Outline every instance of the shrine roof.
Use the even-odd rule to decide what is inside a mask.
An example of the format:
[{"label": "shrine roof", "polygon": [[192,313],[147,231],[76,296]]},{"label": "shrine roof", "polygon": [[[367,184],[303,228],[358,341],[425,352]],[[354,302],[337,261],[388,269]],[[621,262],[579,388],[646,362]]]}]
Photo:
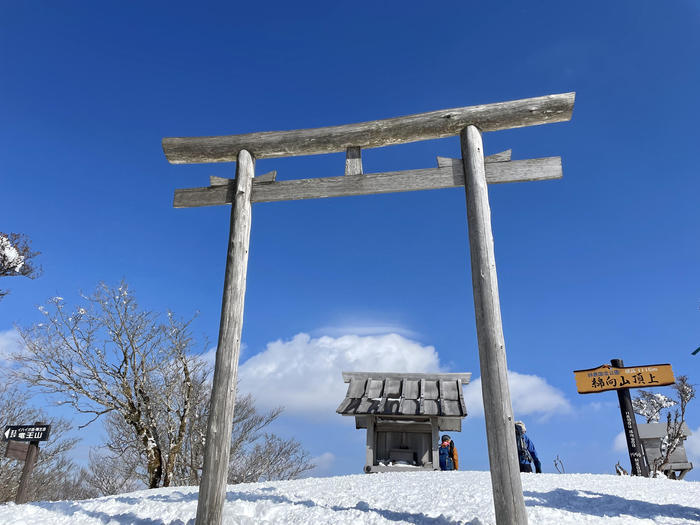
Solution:
[{"label": "shrine roof", "polygon": [[[637,423],[639,439],[660,439],[666,436],[667,432],[667,423]],[[689,437],[692,433],[684,421],[682,428],[682,430],[684,437]]]},{"label": "shrine roof", "polygon": [[462,387],[470,382],[471,373],[428,374],[408,373],[343,372],[343,380],[349,384],[346,395],[335,412],[347,416],[370,415],[401,416],[432,416],[462,418],[467,416]]}]

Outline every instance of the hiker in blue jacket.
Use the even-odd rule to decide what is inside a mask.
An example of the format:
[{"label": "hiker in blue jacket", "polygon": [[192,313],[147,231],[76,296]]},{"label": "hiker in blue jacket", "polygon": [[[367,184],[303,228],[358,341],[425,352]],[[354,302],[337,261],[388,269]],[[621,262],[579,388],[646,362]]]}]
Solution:
[{"label": "hiker in blue jacket", "polygon": [[444,435],[441,439],[441,443],[439,449],[439,462],[441,470],[458,470],[458,454],[455,446],[449,435]]},{"label": "hiker in blue jacket", "polygon": [[525,424],[521,421],[515,421],[515,433],[518,452],[518,456],[520,467],[520,472],[527,472],[532,473],[532,463],[534,463],[536,473],[542,473],[541,468],[541,464],[536,452],[534,445],[530,439],[525,435],[526,431]]}]

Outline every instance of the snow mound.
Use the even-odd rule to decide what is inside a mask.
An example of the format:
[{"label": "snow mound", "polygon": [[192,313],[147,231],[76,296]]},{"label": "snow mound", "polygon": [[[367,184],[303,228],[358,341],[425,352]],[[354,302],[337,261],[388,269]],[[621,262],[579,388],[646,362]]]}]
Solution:
[{"label": "snow mound", "polygon": [[[482,525],[495,523],[489,472],[398,472],[234,485],[228,485],[223,524],[417,524],[448,525],[461,524]],[[589,523],[622,524],[683,524],[700,522],[700,482],[693,482],[587,474],[523,474],[522,481],[530,524],[585,524]],[[171,487],[81,501],[40,502],[23,505],[8,504],[0,506],[0,523],[46,525],[76,524],[145,525],[193,525],[197,503],[197,490],[193,487]]]}]

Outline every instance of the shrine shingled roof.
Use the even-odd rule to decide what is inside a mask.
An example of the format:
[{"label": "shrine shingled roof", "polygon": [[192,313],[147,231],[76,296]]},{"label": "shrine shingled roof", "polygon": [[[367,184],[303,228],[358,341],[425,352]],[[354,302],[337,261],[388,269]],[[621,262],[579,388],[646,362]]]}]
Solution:
[{"label": "shrine shingled roof", "polygon": [[373,415],[404,416],[415,416],[466,417],[467,413],[462,387],[470,382],[471,373],[430,374],[399,373],[343,372],[343,380],[349,384],[346,396],[335,412],[348,416]]}]

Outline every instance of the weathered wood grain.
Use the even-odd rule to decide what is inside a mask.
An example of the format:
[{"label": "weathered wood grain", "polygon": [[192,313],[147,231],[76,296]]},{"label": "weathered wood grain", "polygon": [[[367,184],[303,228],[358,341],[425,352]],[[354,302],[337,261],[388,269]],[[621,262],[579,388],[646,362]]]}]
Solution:
[{"label": "weathered wood grain", "polygon": [[[504,162],[511,161],[512,149],[510,149],[485,157],[484,160],[485,164],[496,162]],[[462,160],[446,157],[436,156],[438,167],[447,167],[452,166],[457,162],[461,167]],[[487,177],[488,179],[488,172]]]},{"label": "weathered wood grain", "polygon": [[5,457],[15,459],[22,461],[25,461],[28,453],[29,446],[29,442],[22,442],[11,440],[7,441],[7,445],[5,453]]},{"label": "weathered wood grain", "polygon": [[367,424],[366,447],[366,460],[365,471],[369,472],[374,464],[375,456],[376,444],[375,417],[369,417]]},{"label": "weathered wood grain", "polygon": [[[277,172],[274,170],[261,175],[254,177],[254,183],[269,182],[275,182]],[[220,177],[211,175],[210,178],[210,186],[220,186],[227,185],[235,180],[235,179]]]},{"label": "weathered wood grain", "polygon": [[508,149],[498,153],[487,156],[484,159],[486,163],[493,162],[500,162],[511,161],[512,149]]},{"label": "weathered wood grain", "polygon": [[[210,176],[210,186],[218,186],[227,185],[235,179],[225,178],[223,177],[213,176],[214,175]],[[452,159],[447,159],[450,160]]]},{"label": "weathered wood grain", "polygon": [[346,149],[346,156],[345,175],[359,175],[363,174],[363,170],[361,152],[361,147],[350,147]]},{"label": "weathered wood grain", "polygon": [[[28,500],[28,494],[30,479],[38,457],[39,449],[39,441],[30,441],[28,445],[27,453],[24,459],[24,463],[15,499],[15,504],[25,504]],[[41,425],[43,423],[37,423],[37,425]]]},{"label": "weathered wood grain", "polygon": [[272,170],[272,171],[259,175],[254,178],[254,182],[261,183],[274,182],[276,179],[277,172],[276,170]]},{"label": "weathered wood grain", "polygon": [[436,418],[431,418],[432,434],[431,432],[432,444],[431,457],[433,469],[438,470],[440,469],[439,460],[439,430]]},{"label": "weathered wood grain", "polygon": [[425,378],[426,374],[432,380],[461,380],[465,385],[469,383],[472,372],[462,373],[437,373],[433,374],[402,372],[397,373],[381,372],[342,372],[343,382],[348,383],[355,379],[362,380],[366,380],[367,378],[391,380],[414,379],[420,380]]},{"label": "weathered wood grain", "polygon": [[348,148],[359,147],[365,149],[458,135],[462,129],[469,125],[477,126],[481,131],[494,131],[570,120],[574,106],[575,92],[504,102],[442,110],[381,120],[328,127],[283,131],[273,131],[224,136],[196,137],[171,137],[162,139],[162,147],[168,161],[175,164],[226,162],[233,162],[241,149],[249,150],[257,159],[292,156],[321,154],[344,151]]},{"label": "weathered wood grain", "polygon": [[465,181],[472,280],[486,430],[496,522],[500,525],[523,525],[527,523],[514,430],[514,422],[508,383],[505,347],[502,325],[489,201],[481,134],[475,126],[467,126],[460,135]]},{"label": "weathered wood grain", "polygon": [[[545,157],[547,158],[521,160],[515,161],[494,161],[485,164],[486,176],[486,180],[488,184],[498,184],[502,183],[547,180],[562,178],[562,166],[560,157]],[[455,173],[462,173],[462,159],[453,159],[441,158],[444,168],[449,168],[453,169]],[[463,182],[458,186],[464,186]]]},{"label": "weathered wood grain", "polygon": [[254,173],[254,163],[250,154],[244,149],[238,153],[237,174],[234,184],[230,184],[234,197],[231,213],[230,232],[227,255],[219,334],[216,356],[203,466],[196,517],[196,525],[217,525],[221,523],[223,504],[225,499],[235,401],[235,396],[243,317],[251,223],[251,190]]},{"label": "weathered wood grain", "polygon": [[[400,192],[449,188],[464,186],[464,177],[461,161],[457,159],[450,159],[456,161],[447,167],[322,178],[302,179],[264,183],[254,180],[252,191],[252,202],[267,202]],[[561,157],[549,157],[548,158],[490,163],[486,165],[487,183],[494,184],[514,182],[557,179],[562,177]],[[173,207],[178,208],[210,206],[231,203],[233,192],[230,186],[211,186],[212,187],[175,189]]]}]

